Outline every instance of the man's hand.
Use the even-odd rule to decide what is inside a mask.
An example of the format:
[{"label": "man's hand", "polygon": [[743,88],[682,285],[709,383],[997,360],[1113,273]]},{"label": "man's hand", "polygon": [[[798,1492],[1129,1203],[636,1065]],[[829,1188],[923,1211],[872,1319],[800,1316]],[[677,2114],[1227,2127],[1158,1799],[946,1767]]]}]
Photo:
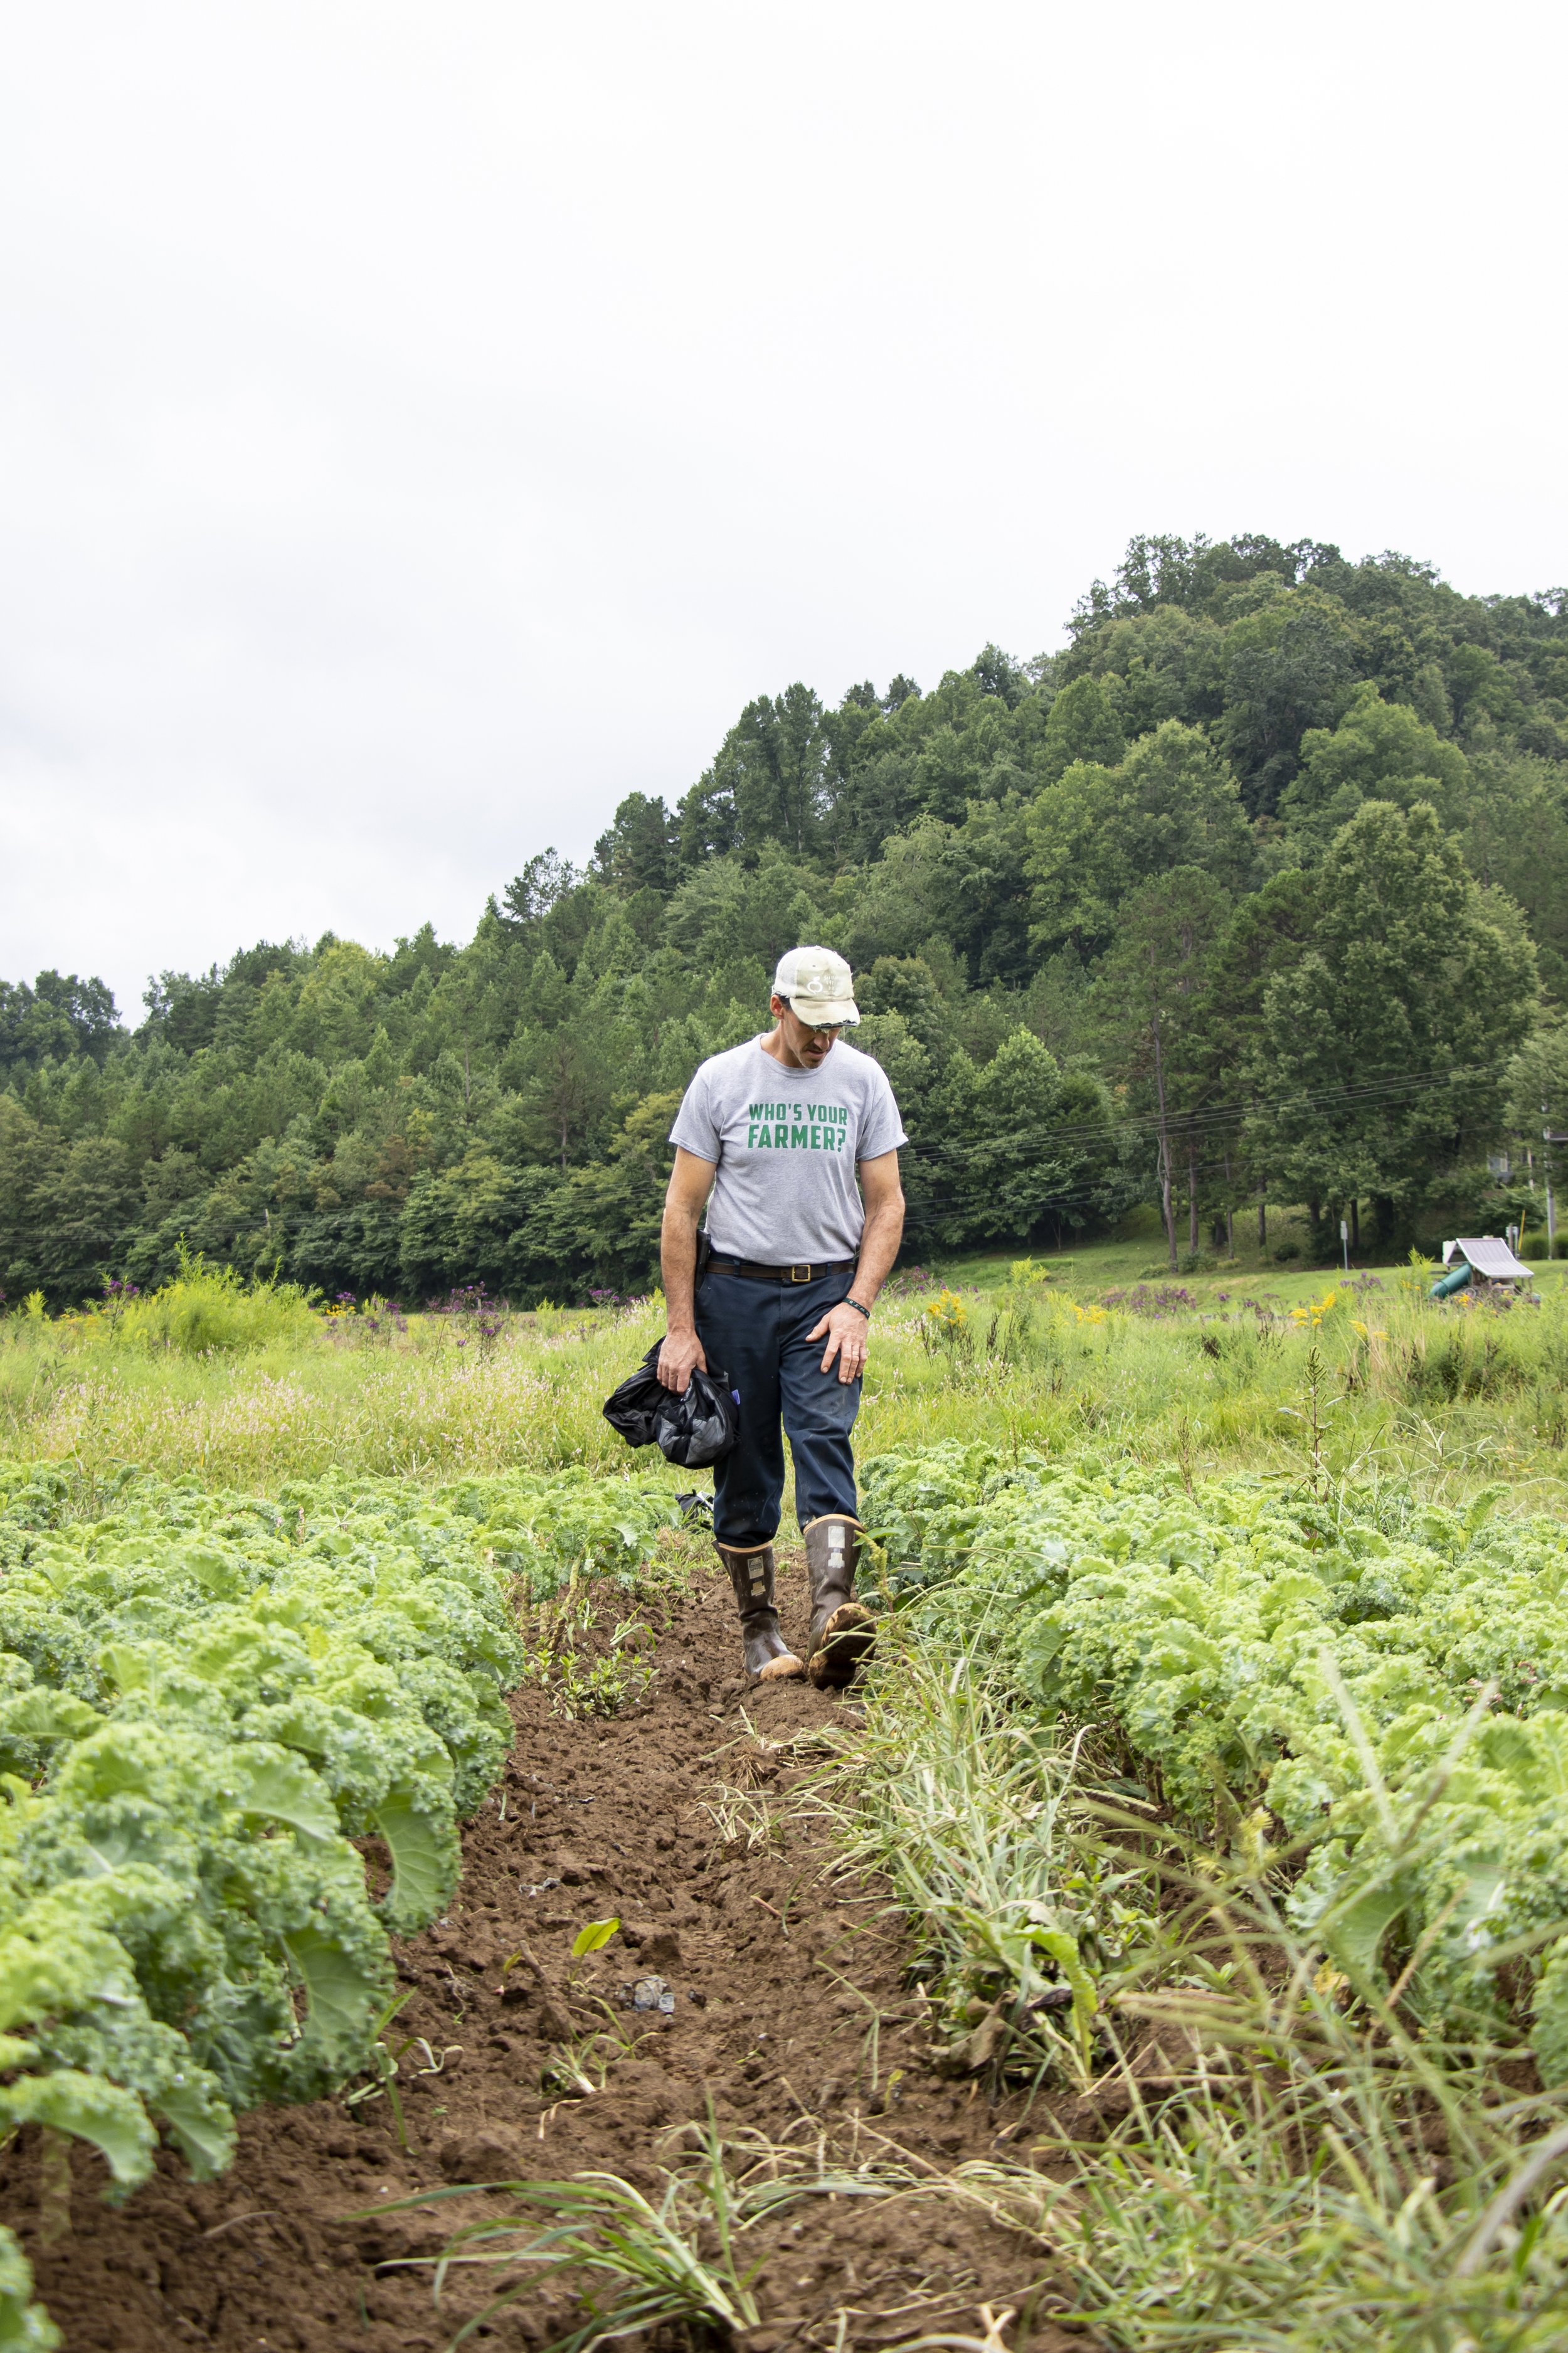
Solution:
[{"label": "man's hand", "polygon": [[705,1352],[694,1329],[681,1334],[669,1333],[663,1341],[657,1367],[657,1377],[662,1386],[679,1394],[686,1393],[693,1369],[708,1370]]},{"label": "man's hand", "polygon": [[837,1355],[839,1382],[848,1384],[862,1375],[868,1354],[868,1320],[856,1309],[842,1302],[828,1312],[806,1335],[808,1343],[825,1335],[829,1336],[820,1368],[826,1373]]},{"label": "man's hand", "polygon": [[669,1324],[657,1365],[657,1377],[663,1387],[684,1395],[694,1369],[708,1370],[706,1356],[695,1329],[695,1279],[698,1221],[714,1180],[716,1166],[679,1146],[667,1193],[661,1229],[661,1270]]}]

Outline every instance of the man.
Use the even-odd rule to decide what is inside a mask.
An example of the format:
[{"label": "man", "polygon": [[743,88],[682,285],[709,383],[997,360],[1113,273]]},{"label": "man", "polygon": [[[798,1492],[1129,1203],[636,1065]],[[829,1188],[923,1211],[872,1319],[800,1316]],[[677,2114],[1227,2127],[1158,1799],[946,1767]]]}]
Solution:
[{"label": "man", "polygon": [[[842,1029],[859,1020],[848,964],[827,948],[803,945],[780,959],[770,1000],[774,1029],[700,1064],[670,1132],[678,1150],[664,1211],[660,1252],[669,1324],[657,1369],[664,1386],[684,1393],[694,1367],[722,1371],[740,1400],[740,1441],[715,1467],[715,1538],[740,1607],[745,1671],[764,1678],[807,1676],[821,1688],[846,1684],[872,1643],[870,1614],[853,1598],[859,1525],[851,1443],[873,1306],[898,1252],[905,1213],[896,1151],[906,1140],[888,1078],[874,1060],[838,1040]],[[785,1474],[780,1420],[789,1439],[812,1594],[805,1663],[784,1641],[775,1607],[773,1547]],[[700,1269],[698,1226],[708,1207]]]}]

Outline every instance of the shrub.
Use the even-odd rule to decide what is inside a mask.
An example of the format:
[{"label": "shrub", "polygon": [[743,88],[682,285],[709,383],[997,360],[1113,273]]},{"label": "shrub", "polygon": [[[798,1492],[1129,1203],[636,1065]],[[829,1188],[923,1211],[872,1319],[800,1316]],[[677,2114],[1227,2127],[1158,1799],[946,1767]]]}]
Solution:
[{"label": "shrub", "polygon": [[151,1294],[139,1295],[127,1286],[113,1286],[104,1303],[83,1319],[84,1335],[98,1343],[145,1353],[169,1352],[188,1356],[247,1353],[299,1344],[318,1335],[322,1323],[312,1303],[315,1294],[296,1284],[245,1280],[230,1267],[210,1268],[202,1256],[182,1252],[178,1276]]}]

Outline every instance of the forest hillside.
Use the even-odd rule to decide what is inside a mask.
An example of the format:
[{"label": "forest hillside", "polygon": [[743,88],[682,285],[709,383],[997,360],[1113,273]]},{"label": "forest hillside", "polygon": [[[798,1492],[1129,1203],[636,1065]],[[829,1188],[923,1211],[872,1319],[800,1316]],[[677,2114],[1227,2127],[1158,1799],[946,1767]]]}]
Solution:
[{"label": "forest hillside", "polygon": [[477,1282],[521,1303],[645,1287],[653,1269],[671,1113],[697,1061],[762,1027],[773,960],[797,940],[826,941],[852,959],[866,1018],[853,1039],[888,1068],[906,1114],[911,1251],[1066,1240],[1157,1200],[1177,1256],[1270,1204],[1306,1205],[1325,1255],[1343,1214],[1363,1247],[1388,1250],[1533,1213],[1546,1129],[1568,1118],[1568,1055],[1557,1008],[1568,982],[1568,595],[1462,596],[1423,563],[1259,537],[1216,543],[1142,538],[1077,607],[1062,649],[1020,662],[992,646],[924,691],[909,677],[856,686],[832,709],[803,682],[750,702],[678,807],[633,790],[581,871],[547,849],[527,857],[459,946],[425,928],[387,953],[333,936],[242,947],[222,969],[159,975],[131,1021],[99,980],[50,972],[0,986],[0,1289],[66,1305],[115,1280],[156,1284],[187,1250],[339,1292],[418,1299]]}]

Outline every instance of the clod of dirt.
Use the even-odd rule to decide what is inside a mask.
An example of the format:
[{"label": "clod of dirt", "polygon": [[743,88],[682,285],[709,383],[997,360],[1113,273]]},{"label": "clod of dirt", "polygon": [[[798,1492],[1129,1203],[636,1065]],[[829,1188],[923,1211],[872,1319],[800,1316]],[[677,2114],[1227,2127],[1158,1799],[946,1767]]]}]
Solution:
[{"label": "clod of dirt", "polygon": [[635,1951],[649,1974],[681,1968],[683,1957],[679,1934],[672,1928],[658,1928],[649,1925],[624,1923],[621,1933],[623,1940]]},{"label": "clod of dirt", "polygon": [[521,2179],[529,2169],[529,2155],[522,2133],[512,2128],[491,2126],[469,2134],[449,2136],[438,2147],[438,2160],[442,2172],[452,2181],[481,2182]]}]

